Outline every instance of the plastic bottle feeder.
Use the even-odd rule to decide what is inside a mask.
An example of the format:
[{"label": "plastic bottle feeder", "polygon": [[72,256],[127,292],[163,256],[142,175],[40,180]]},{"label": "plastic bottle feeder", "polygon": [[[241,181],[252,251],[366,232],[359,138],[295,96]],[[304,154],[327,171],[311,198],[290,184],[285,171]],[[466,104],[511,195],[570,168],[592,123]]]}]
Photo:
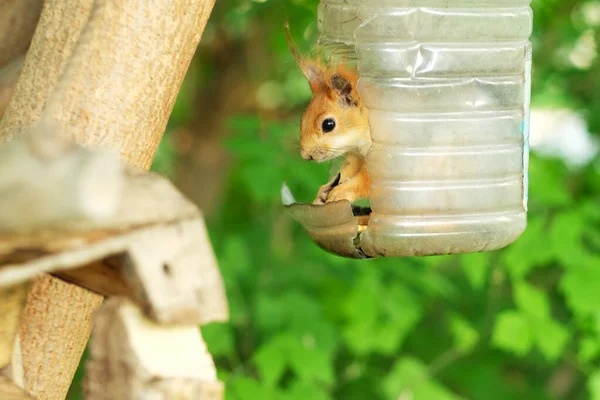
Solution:
[{"label": "plastic bottle feeder", "polygon": [[532,13],[528,0],[321,0],[319,11],[320,44],[327,49],[347,49],[357,59],[360,78],[358,90],[368,110],[373,143],[367,158],[368,171],[373,181],[370,198],[370,211],[354,207],[346,200],[319,206],[284,201],[291,215],[303,225],[314,242],[328,251],[350,258],[394,257],[455,254],[493,250],[508,246],[524,232],[527,222],[527,172],[529,152],[529,121]]}]

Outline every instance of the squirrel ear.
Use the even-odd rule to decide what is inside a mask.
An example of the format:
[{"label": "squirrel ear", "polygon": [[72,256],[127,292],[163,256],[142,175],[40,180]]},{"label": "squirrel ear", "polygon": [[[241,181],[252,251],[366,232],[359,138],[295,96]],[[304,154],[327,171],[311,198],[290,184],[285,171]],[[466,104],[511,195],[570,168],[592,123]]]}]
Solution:
[{"label": "squirrel ear", "polygon": [[319,89],[325,86],[323,72],[319,65],[313,62],[309,61],[303,61],[302,63],[298,63],[304,75],[308,81],[310,85],[312,92],[315,92]]},{"label": "squirrel ear", "polygon": [[353,96],[353,86],[349,79],[346,78],[340,74],[337,73],[332,75],[331,80],[331,86],[334,92],[343,99],[344,103],[349,106],[359,104]]},{"label": "squirrel ear", "polygon": [[315,92],[324,85],[324,79],[323,68],[316,62],[308,59],[304,59],[301,55],[292,39],[289,24],[287,21],[284,26],[285,30],[285,35],[289,50],[309,83],[312,91]]}]

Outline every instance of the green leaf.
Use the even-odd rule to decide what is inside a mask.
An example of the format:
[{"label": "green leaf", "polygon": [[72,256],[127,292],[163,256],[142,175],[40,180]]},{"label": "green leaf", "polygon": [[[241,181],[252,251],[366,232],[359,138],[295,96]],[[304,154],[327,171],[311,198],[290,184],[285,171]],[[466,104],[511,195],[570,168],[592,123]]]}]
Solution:
[{"label": "green leaf", "polygon": [[590,394],[590,400],[600,400],[600,370],[597,370],[589,376],[587,384],[587,387]]},{"label": "green leaf", "polygon": [[572,311],[579,316],[593,315],[598,312],[598,295],[600,292],[600,266],[589,268],[584,268],[576,270],[569,270],[562,278],[560,284],[560,289],[565,295],[567,304]]},{"label": "green leaf", "polygon": [[287,356],[286,351],[289,345],[291,339],[285,335],[278,336],[259,348],[257,350],[253,357],[253,360],[262,379],[261,380],[267,387],[275,387],[285,371],[287,364]]},{"label": "green leaf", "polygon": [[322,320],[322,315],[319,303],[316,298],[308,296],[308,294],[297,291],[290,291],[279,298],[279,301],[285,309],[286,317],[289,321],[289,329],[300,335],[311,333],[310,326],[313,322]]},{"label": "green leaf", "polygon": [[383,382],[383,388],[386,398],[390,400],[409,398],[413,400],[457,400],[461,398],[430,378],[429,379],[427,367],[421,361],[411,358],[404,358],[395,363],[390,374],[386,376]]},{"label": "green leaf", "polygon": [[300,380],[309,382],[322,383],[329,385],[334,382],[333,357],[330,352],[315,347],[310,343],[305,343],[300,339],[288,333],[282,333],[258,349],[253,358],[255,364],[263,381],[268,387],[275,387],[288,366],[296,375]]},{"label": "green leaf", "polygon": [[396,352],[402,344],[407,336],[415,327],[421,319],[423,315],[422,306],[411,290],[401,284],[395,283],[386,289],[384,294],[382,294],[381,310],[383,315],[384,321],[380,326],[384,326],[388,328],[387,339],[383,333],[385,331],[380,329],[381,335],[373,335],[378,337],[379,351],[385,354],[391,354]]},{"label": "green leaf", "polygon": [[592,361],[600,355],[600,339],[596,337],[588,336],[582,338],[579,344],[578,360],[583,363],[587,363]]},{"label": "green leaf", "polygon": [[334,378],[333,359],[329,353],[318,349],[310,349],[304,344],[296,341],[294,346],[289,347],[290,366],[296,374],[300,380],[330,385],[334,383]]},{"label": "green leaf", "polygon": [[242,277],[247,273],[251,271],[251,262],[252,258],[249,251],[247,243],[243,237],[231,235],[225,242],[223,253],[219,258],[221,268],[226,270],[228,274],[231,273],[232,278],[238,279]]},{"label": "green leaf", "polygon": [[461,352],[466,353],[470,352],[477,344],[479,340],[479,334],[477,330],[471,326],[469,322],[460,315],[456,314],[451,317],[450,326],[450,330],[454,339],[455,347],[459,349]]},{"label": "green leaf", "polygon": [[265,163],[261,164],[255,163],[249,163],[240,173],[245,186],[249,193],[255,201],[265,203],[279,198],[282,183],[284,179],[281,169],[271,163]]},{"label": "green leaf", "polygon": [[551,251],[562,264],[567,267],[578,269],[584,266],[589,262],[593,262],[593,258],[589,253],[585,247],[582,240],[585,232],[587,223],[585,215],[579,210],[570,210],[559,214],[553,219],[550,231],[550,246],[546,251]]},{"label": "green leaf", "polygon": [[514,243],[502,252],[502,262],[506,267],[512,279],[516,281],[523,279],[533,270],[548,263],[553,259],[553,255],[548,246],[548,237],[545,218],[531,216],[528,222],[528,226],[524,234]]},{"label": "green leaf", "polygon": [[344,337],[349,347],[359,355],[365,355],[374,352],[385,355],[390,355],[396,353],[409,333],[413,329],[423,316],[421,305],[412,292],[403,285],[398,283],[393,283],[389,287],[380,289],[380,283],[368,272],[361,282],[348,298],[345,308],[350,321],[344,326]]},{"label": "green leaf", "polygon": [[350,350],[356,355],[363,356],[368,354],[374,350],[378,345],[373,336],[373,332],[377,326],[367,321],[364,323],[360,323],[360,321],[353,321],[352,323],[348,324],[344,327],[343,336]]},{"label": "green leaf", "polygon": [[234,339],[231,325],[220,323],[221,324],[214,323],[202,327],[201,332],[211,354],[215,357],[223,356],[226,357],[231,355],[234,351]]},{"label": "green leaf", "polygon": [[471,254],[463,255],[461,258],[461,264],[464,272],[470,284],[474,289],[479,290],[483,289],[487,281],[489,273],[489,265],[490,253],[473,253]]},{"label": "green leaf", "polygon": [[379,312],[380,303],[379,302],[382,291],[378,276],[375,271],[363,270],[359,279],[347,297],[343,305],[343,309],[345,314],[348,319],[371,320],[375,320]]},{"label": "green leaf", "polygon": [[357,283],[343,302],[342,309],[345,317],[347,321],[343,329],[343,336],[349,348],[358,355],[365,355],[371,352],[377,345],[373,332],[378,329],[378,320],[381,313],[380,308],[380,295],[383,291],[380,288],[380,284],[374,271],[363,270]]},{"label": "green leaf", "polygon": [[572,201],[572,197],[565,183],[565,171],[562,165],[553,160],[535,159],[535,162],[530,162],[529,173],[530,198],[547,206],[552,206],[556,207],[569,205]]},{"label": "green leaf", "polygon": [[562,355],[567,344],[570,339],[570,332],[559,323],[550,319],[541,324],[536,331],[536,336],[537,346],[545,357],[548,362],[556,362]]},{"label": "green leaf", "polygon": [[246,377],[240,376],[229,380],[226,392],[226,400],[246,400],[250,399],[271,400],[279,400],[280,396],[277,390],[268,387],[262,386],[256,380]]},{"label": "green leaf", "polygon": [[534,343],[534,333],[526,315],[516,311],[504,311],[498,315],[496,319],[492,338],[492,342],[495,347],[511,352],[519,356],[524,356],[529,353]]},{"label": "green leaf", "polygon": [[287,391],[283,400],[330,400],[331,398],[323,389],[314,384],[308,382],[295,380]]},{"label": "green leaf", "polygon": [[547,319],[550,315],[550,307],[547,295],[543,292],[531,286],[522,280],[514,285],[514,299],[517,305],[520,310],[541,320]]},{"label": "green leaf", "polygon": [[281,329],[281,327],[286,323],[286,310],[278,297],[271,296],[265,293],[259,293],[255,305],[255,321],[259,329],[264,332],[269,332]]}]

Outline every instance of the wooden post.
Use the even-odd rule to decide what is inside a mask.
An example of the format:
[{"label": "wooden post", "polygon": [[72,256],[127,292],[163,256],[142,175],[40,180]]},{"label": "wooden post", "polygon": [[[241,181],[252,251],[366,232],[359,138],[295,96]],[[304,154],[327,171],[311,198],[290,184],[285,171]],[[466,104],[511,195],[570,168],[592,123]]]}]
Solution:
[{"label": "wooden post", "polygon": [[[183,79],[212,9],[215,0],[118,0],[46,0],[41,17],[11,102],[0,125],[0,142],[11,139],[30,129],[43,116],[45,120],[56,123],[62,136],[86,147],[106,147],[118,150],[122,158],[132,165],[149,169]],[[93,314],[103,299],[99,295],[49,276],[34,281],[22,319],[21,342],[25,379],[25,390],[39,399],[64,399],[90,333]]]},{"label": "wooden post", "polygon": [[40,16],[43,0],[5,0],[0,2],[0,68],[15,58],[25,53],[30,43]]},{"label": "wooden post", "polygon": [[6,66],[0,67],[0,120],[1,120],[11,99],[24,62],[24,55],[22,55],[9,62]]},{"label": "wooden post", "polygon": [[1,318],[0,329],[0,370],[5,367],[10,363],[14,349],[16,335],[19,329],[19,324],[21,313],[26,301],[28,285],[21,283],[16,285],[4,288],[0,288],[0,298],[3,300],[0,303],[0,314]]}]

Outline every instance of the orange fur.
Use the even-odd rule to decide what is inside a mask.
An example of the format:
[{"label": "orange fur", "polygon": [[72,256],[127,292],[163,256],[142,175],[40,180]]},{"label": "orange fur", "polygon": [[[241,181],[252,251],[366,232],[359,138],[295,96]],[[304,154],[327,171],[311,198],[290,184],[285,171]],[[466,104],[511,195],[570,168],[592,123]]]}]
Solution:
[{"label": "orange fur", "polygon": [[[288,25],[286,23],[286,38],[291,52],[310,85],[313,95],[302,116],[300,128],[300,140],[301,154],[304,159],[323,162],[345,155],[345,161],[339,172],[341,178],[338,186],[332,189],[332,182],[322,186],[314,202],[315,204],[343,200],[352,201],[368,197],[371,183],[366,167],[365,157],[371,143],[367,109],[362,103],[357,89],[358,73],[342,64],[334,66],[327,65],[320,58],[314,59],[302,57],[291,39]],[[322,128],[324,119],[335,119],[335,130],[325,133]]]}]

